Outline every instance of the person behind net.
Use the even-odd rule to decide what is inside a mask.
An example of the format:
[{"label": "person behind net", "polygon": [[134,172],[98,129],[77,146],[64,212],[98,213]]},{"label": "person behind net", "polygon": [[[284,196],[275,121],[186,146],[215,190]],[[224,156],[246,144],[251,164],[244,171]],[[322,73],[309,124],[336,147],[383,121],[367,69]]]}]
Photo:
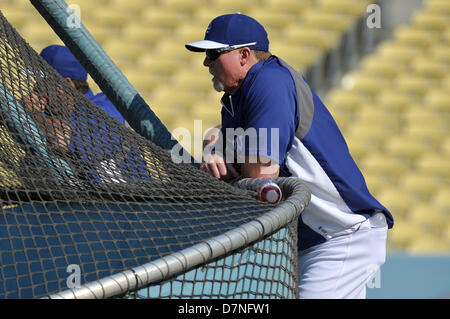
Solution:
[{"label": "person behind net", "polygon": [[[39,91],[39,95],[34,92],[31,96],[35,103],[26,103],[34,108],[34,116],[38,123],[48,123],[48,125],[41,125],[41,127],[51,127],[53,134],[46,134],[54,148],[61,153],[74,152],[88,167],[91,177],[98,182],[128,182],[126,177],[147,175],[144,162],[138,151],[132,147],[127,147],[128,153],[117,161],[117,155],[122,152],[120,134],[112,127],[113,123],[81,109],[75,110],[75,101],[67,101],[68,108],[72,113],[71,122],[60,120],[47,112],[47,108],[51,102],[49,98],[42,98],[47,90],[46,85],[42,80],[37,82],[34,91]],[[103,92],[94,95],[87,82],[87,72],[67,47],[59,45],[50,45],[41,51],[40,56],[51,66],[74,88],[120,123],[129,127],[126,121],[113,104]],[[59,107],[53,106],[51,110],[55,111]],[[58,91],[63,92],[62,88]]]},{"label": "person behind net", "polygon": [[364,178],[351,156],[343,136],[328,110],[303,77],[280,58],[270,53],[268,36],[263,26],[253,18],[237,13],[216,17],[208,26],[203,40],[186,44],[187,50],[206,53],[203,65],[208,68],[211,75],[214,89],[224,93],[222,99],[221,124],[205,145],[201,169],[218,178],[226,180],[240,176],[253,178],[268,177],[289,177],[302,179],[312,191],[311,201],[300,216],[298,226],[299,274],[299,298],[365,298],[365,284],[385,261],[387,229],[393,227],[393,218],[389,211],[372,196],[366,186]]}]

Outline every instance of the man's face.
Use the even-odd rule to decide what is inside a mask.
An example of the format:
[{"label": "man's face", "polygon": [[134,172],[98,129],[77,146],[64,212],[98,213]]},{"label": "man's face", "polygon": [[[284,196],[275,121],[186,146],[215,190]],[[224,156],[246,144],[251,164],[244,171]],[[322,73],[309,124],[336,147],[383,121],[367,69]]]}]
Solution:
[{"label": "man's face", "polygon": [[223,91],[227,93],[231,94],[235,92],[239,86],[242,78],[242,67],[240,59],[240,51],[238,48],[237,50],[227,51],[223,53],[216,59],[212,60],[205,56],[204,66],[209,68],[209,72],[213,75],[213,80],[212,78],[213,85],[216,91]]}]

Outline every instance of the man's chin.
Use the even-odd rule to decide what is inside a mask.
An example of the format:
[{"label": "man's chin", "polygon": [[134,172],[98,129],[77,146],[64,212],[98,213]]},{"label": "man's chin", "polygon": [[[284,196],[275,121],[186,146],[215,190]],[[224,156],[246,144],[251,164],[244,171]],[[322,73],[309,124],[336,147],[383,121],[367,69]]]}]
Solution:
[{"label": "man's chin", "polygon": [[222,83],[218,81],[213,80],[213,85],[214,89],[218,92],[223,92],[225,88],[224,87]]}]

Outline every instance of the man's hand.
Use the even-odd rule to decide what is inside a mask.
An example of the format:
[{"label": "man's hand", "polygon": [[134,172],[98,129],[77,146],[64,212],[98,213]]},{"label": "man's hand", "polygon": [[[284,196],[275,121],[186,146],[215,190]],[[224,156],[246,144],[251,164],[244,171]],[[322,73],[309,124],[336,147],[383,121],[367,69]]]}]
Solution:
[{"label": "man's hand", "polygon": [[206,172],[219,179],[227,180],[237,178],[239,174],[230,163],[225,163],[224,159],[220,155],[214,154],[207,154],[204,158],[202,163],[200,169]]}]

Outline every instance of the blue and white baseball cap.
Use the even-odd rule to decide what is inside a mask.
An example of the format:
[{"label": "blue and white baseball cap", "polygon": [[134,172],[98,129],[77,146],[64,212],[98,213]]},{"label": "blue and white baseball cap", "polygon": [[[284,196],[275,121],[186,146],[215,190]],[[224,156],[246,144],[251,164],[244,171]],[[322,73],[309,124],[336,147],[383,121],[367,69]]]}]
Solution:
[{"label": "blue and white baseball cap", "polygon": [[186,48],[191,51],[198,52],[203,52],[208,49],[226,49],[233,46],[234,48],[247,46],[254,50],[269,51],[269,42],[267,34],[264,28],[259,22],[252,18],[243,14],[235,13],[220,16],[211,21],[206,31],[204,40],[186,44]]}]

